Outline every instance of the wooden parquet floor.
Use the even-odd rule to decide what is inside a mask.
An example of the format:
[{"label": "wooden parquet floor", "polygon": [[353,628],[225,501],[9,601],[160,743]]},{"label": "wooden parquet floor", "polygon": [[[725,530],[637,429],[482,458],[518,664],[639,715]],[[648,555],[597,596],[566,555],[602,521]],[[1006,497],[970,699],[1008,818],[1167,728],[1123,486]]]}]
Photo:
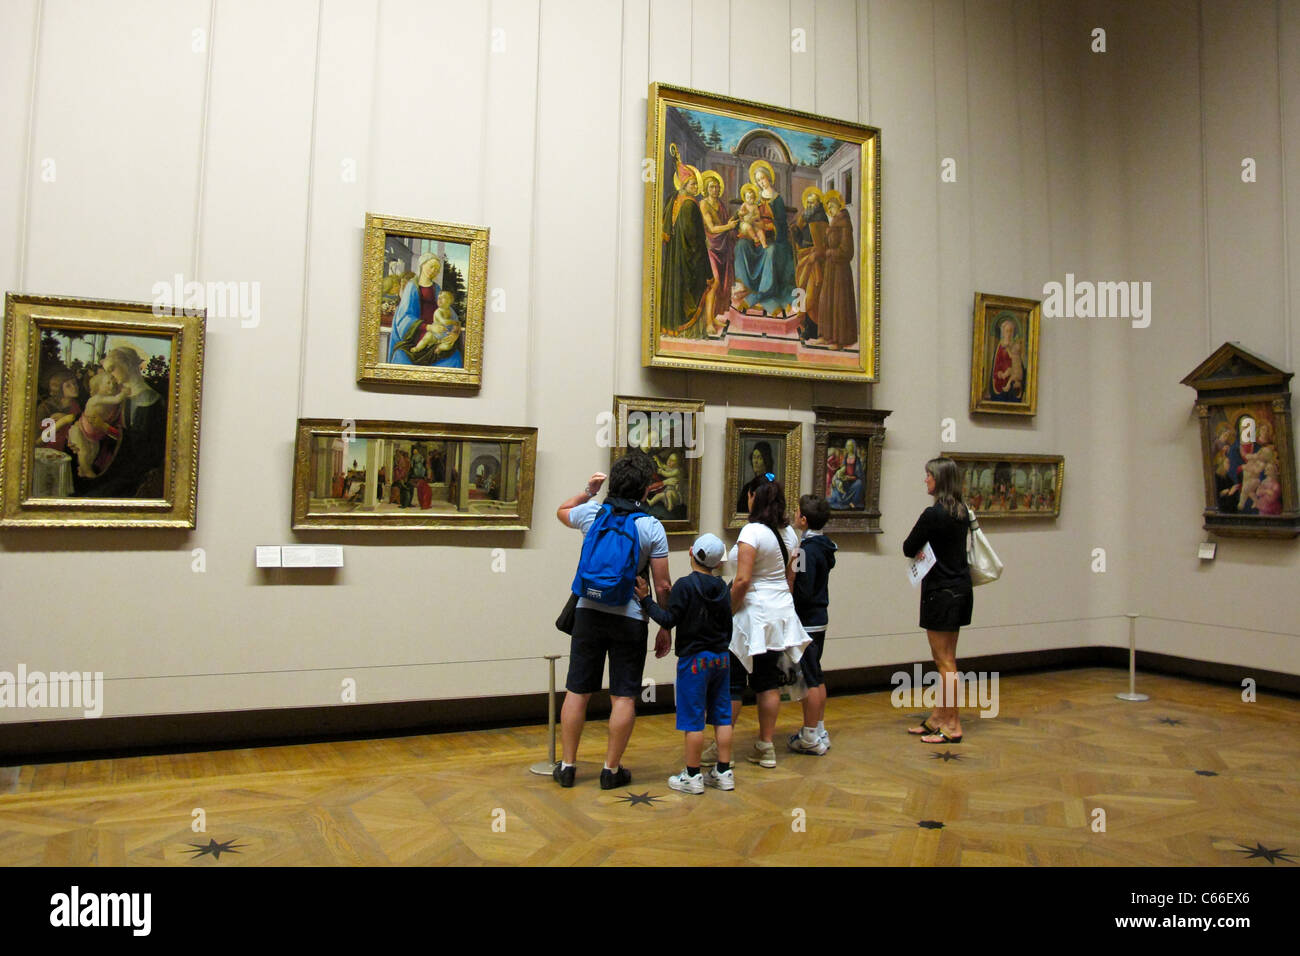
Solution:
[{"label": "wooden parquet floor", "polygon": [[[834,748],[823,758],[790,754],[782,742],[799,724],[797,705],[783,705],[776,770],[738,764],[736,791],[690,796],[669,790],[665,778],[681,768],[681,738],[670,714],[639,718],[626,761],[635,778],[629,789],[603,792],[597,782],[605,740],[604,722],[588,723],[575,789],[564,790],[527,769],[546,754],[544,727],[0,768],[0,864],[93,866],[444,865],[830,865],[1293,866],[1300,858],[1300,701],[1265,695],[1247,704],[1235,689],[1153,675],[1139,681],[1150,702],[1119,702],[1127,674],[1091,669],[1003,677],[997,719],[964,716],[965,740],[960,745],[928,746],[903,732],[915,710],[895,710],[887,692],[831,699],[827,713]],[[754,739],[755,711],[746,707],[737,734],[738,754]],[[206,832],[192,829],[195,810],[204,811]],[[1105,810],[1105,832],[1095,832],[1096,809]]]}]

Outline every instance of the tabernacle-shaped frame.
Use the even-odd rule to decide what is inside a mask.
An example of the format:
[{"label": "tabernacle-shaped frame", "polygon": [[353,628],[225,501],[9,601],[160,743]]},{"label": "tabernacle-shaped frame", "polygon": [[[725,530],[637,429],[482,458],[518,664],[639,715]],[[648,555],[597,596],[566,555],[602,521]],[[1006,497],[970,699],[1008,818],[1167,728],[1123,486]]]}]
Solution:
[{"label": "tabernacle-shaped frame", "polygon": [[536,462],[537,428],[331,419],[299,419],[297,430],[293,484],[293,530],[529,530],[531,520]]},{"label": "tabernacle-shaped frame", "polygon": [[200,310],[91,299],[9,294],[6,298],[3,386],[0,402],[0,527],[195,528],[196,518],[200,410],[206,315]]},{"label": "tabernacle-shaped frame", "polygon": [[812,493],[826,498],[831,510],[831,517],[824,529],[827,533],[838,532],[881,533],[879,503],[881,463],[885,433],[884,419],[892,412],[888,410],[849,408],[813,405],[816,418],[814,425],[815,441]]}]

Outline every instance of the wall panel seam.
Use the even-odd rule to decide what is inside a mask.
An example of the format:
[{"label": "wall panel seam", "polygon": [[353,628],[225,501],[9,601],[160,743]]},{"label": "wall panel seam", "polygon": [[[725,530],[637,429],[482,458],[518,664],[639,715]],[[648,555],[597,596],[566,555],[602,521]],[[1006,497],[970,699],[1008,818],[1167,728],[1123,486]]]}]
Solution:
[{"label": "wall panel seam", "polygon": [[35,116],[41,47],[40,40],[43,21],[44,0],[40,0],[37,6],[32,35],[33,53],[30,75],[28,113],[26,128],[26,157],[22,187],[23,193],[18,240],[19,257],[15,288],[20,293],[26,292],[26,266],[29,236],[31,194],[32,194]]},{"label": "wall panel seam", "polygon": [[1205,335],[1204,350],[1208,353],[1213,347],[1214,338],[1212,309],[1210,236],[1210,217],[1206,149],[1205,82],[1204,52],[1205,48],[1204,23],[1204,0],[1197,3],[1198,20],[1197,24],[1198,54],[1197,72],[1198,86],[1198,108],[1200,123],[1200,142],[1203,266],[1203,287],[1205,318]]},{"label": "wall panel seam", "polygon": [[320,85],[321,46],[323,31],[323,12],[324,0],[318,0],[311,106],[311,119],[307,168],[303,269],[301,307],[298,399],[295,421],[303,416],[305,397],[306,373],[308,351],[310,276],[314,194],[314,179],[317,136],[318,105]]},{"label": "wall panel seam", "polygon": [[194,212],[194,235],[191,265],[191,279],[197,282],[199,275],[199,267],[202,243],[202,225],[204,192],[206,181],[206,156],[212,83],[212,70],[215,46],[215,28],[218,0],[210,0],[203,98],[200,119],[200,134],[198,153],[198,168]]},{"label": "wall panel seam", "polygon": [[1277,73],[1278,119],[1281,201],[1281,228],[1283,261],[1282,278],[1283,308],[1281,318],[1284,347],[1284,368],[1292,369],[1293,355],[1291,320],[1291,261],[1290,256],[1288,214],[1289,196],[1287,185],[1286,134],[1284,99],[1282,34],[1283,30],[1282,0],[1275,0]]}]

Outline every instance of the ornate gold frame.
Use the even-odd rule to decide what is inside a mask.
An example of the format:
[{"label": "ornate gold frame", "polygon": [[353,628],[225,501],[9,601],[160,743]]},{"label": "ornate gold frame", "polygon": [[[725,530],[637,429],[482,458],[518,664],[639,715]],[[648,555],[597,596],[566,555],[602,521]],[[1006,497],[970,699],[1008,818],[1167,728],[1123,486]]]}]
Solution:
[{"label": "ornate gold frame", "polygon": [[[292,530],[405,530],[420,531],[465,530],[525,531],[530,529],[536,469],[537,431],[536,427],[521,427],[423,423],[373,420],[352,422],[339,419],[298,419],[295,445],[292,499]],[[511,441],[522,443],[518,508],[514,513],[493,514],[400,512],[395,514],[310,512],[311,438],[316,437],[343,437],[346,430],[350,438],[380,438],[490,442]]]},{"label": "ornate gold frame", "polygon": [[[357,383],[383,383],[435,388],[477,388],[481,386],[483,341],[489,234],[487,227],[381,216],[367,213],[364,231],[363,266],[357,373]],[[382,361],[379,352],[381,322],[379,302],[384,265],[385,238],[387,234],[470,245],[469,273],[467,277],[466,315],[461,317],[464,325],[464,363],[462,369],[444,369],[392,364]]]},{"label": "ornate gold frame", "polygon": [[811,406],[816,416],[814,427],[813,493],[824,496],[823,491],[826,487],[827,453],[832,433],[854,432],[865,435],[868,441],[866,456],[866,482],[864,490],[864,508],[860,513],[840,509],[832,510],[830,519],[823,530],[828,533],[881,533],[879,502],[883,448],[885,433],[884,419],[891,414],[891,410],[884,410],[815,405]]},{"label": "ornate gold frame", "polygon": [[[1195,407],[1199,422],[1204,490],[1203,529],[1220,536],[1276,538],[1300,536],[1300,490],[1298,486],[1289,382],[1295,373],[1287,372],[1234,343],[1225,342],[1181,381],[1198,392]],[[1215,468],[1215,436],[1211,429],[1211,418],[1217,409],[1241,408],[1250,405],[1267,405],[1274,419],[1274,442],[1280,479],[1283,489],[1279,514],[1240,513],[1220,510]]]},{"label": "ornate gold frame", "polygon": [[[1002,414],[1032,417],[1036,414],[1038,383],[1041,301],[976,292],[974,303],[970,411],[974,413]],[[992,373],[985,347],[988,334],[988,311],[1006,309],[1025,312],[1027,317],[1026,347],[1028,351],[1025,390],[1021,402],[998,402],[984,397],[984,387]]]},{"label": "ornate gold frame", "polygon": [[[712,371],[826,381],[878,382],[880,358],[881,169],[881,130],[865,125],[662,83],[649,84],[647,120],[647,155],[654,164],[654,177],[645,184],[643,270],[643,366]],[[858,295],[860,361],[858,369],[848,370],[725,358],[688,358],[661,354],[658,339],[658,281],[663,245],[659,238],[664,204],[660,184],[664,175],[666,108],[671,105],[709,109],[722,115],[753,122],[769,122],[861,145],[861,164],[855,169],[862,212],[856,242],[859,250]]]},{"label": "ornate gold frame", "polygon": [[[697,450],[701,447],[700,441],[705,403],[701,401],[615,396],[613,409],[615,434],[611,443],[611,465],[627,453],[628,417],[630,412],[643,412],[651,416],[681,414],[684,439],[686,416],[693,415],[690,439]],[[699,534],[701,461],[699,455],[688,458],[689,496],[687,500],[687,519],[661,520],[667,534]]]},{"label": "ornate gold frame", "polygon": [[1059,518],[1063,496],[1064,472],[1064,457],[1059,455],[976,453],[957,453],[942,451],[935,457],[948,457],[959,465],[963,463],[1000,463],[1032,465],[1055,464],[1056,491],[1053,511],[1002,511],[992,512],[974,508],[980,521],[1003,519],[1053,519]]},{"label": "ornate gold frame", "polygon": [[[34,527],[195,528],[199,445],[199,431],[206,316],[201,310],[183,310],[174,315],[155,315],[151,304],[68,297],[10,294],[6,295],[4,345],[4,378],[0,398],[0,527]],[[30,495],[35,453],[33,416],[37,400],[41,331],[48,326],[112,334],[170,335],[172,340],[171,373],[167,398],[168,418],[163,498],[157,499],[123,498],[37,498]]]},{"label": "ornate gold frame", "polygon": [[724,525],[727,529],[741,529],[748,521],[748,514],[734,510],[741,486],[740,475],[743,471],[739,457],[743,438],[755,436],[780,436],[785,442],[784,471],[785,476],[784,491],[788,511],[793,514],[800,496],[803,427],[801,422],[728,418],[726,424],[726,468],[723,505]]}]

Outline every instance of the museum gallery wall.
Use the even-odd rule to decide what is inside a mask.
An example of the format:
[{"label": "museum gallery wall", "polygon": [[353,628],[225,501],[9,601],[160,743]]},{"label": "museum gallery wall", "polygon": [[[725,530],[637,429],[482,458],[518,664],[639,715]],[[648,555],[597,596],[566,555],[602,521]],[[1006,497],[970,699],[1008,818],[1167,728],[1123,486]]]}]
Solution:
[{"label": "museum gallery wall", "polygon": [[[832,597],[831,669],[911,660],[923,655],[898,547],[925,500],[921,466],[939,449],[1002,460],[1056,455],[1069,462],[1070,488],[1044,520],[992,522],[986,527],[1017,586],[985,589],[969,639],[976,654],[1126,642],[1125,610],[1142,610],[1144,647],[1199,659],[1298,671],[1293,580],[1300,558],[1289,541],[1231,540],[1210,568],[1197,565],[1204,493],[1199,427],[1181,378],[1227,339],[1289,371],[1300,337],[1286,305],[1300,300],[1300,176],[1279,177],[1285,158],[1300,155],[1296,89],[1300,25],[1285,7],[1279,44],[1274,6],[1249,3],[1232,12],[1174,4],[1155,14],[1117,5],[755,3],[731,17],[725,4],[486,4],[468,11],[448,3],[216,5],[121,3],[110,24],[51,1],[6,3],[0,39],[4,115],[31,118],[0,150],[0,269],[7,292],[141,303],[198,282],[206,315],[195,530],[58,528],[0,534],[5,660],[42,668],[104,670],[112,715],[332,705],[345,668],[364,702],[532,693],[545,687],[541,654],[567,650],[550,625],[577,558],[578,536],[553,520],[554,508],[611,459],[596,434],[616,395],[703,403],[699,528],[724,531],[728,420],[761,422],[772,437],[799,434],[801,487],[814,486],[814,407],[890,409],[879,474],[880,534],[847,535]],[[646,99],[652,81],[785,108],[881,130],[879,321],[874,384],[644,366]],[[298,421],[536,428],[531,530],[291,531]],[[479,381],[361,382],[366,215],[488,229]],[[974,293],[1037,301],[1068,274],[1082,281],[1151,281],[1150,320],[1041,316],[1038,342],[1022,344],[1037,376],[1033,417],[971,411]],[[253,547],[299,541],[343,543],[347,565],[338,573],[271,578],[253,567]],[[1085,40],[1098,18],[1144,56],[1093,53]],[[418,352],[454,362],[460,329],[447,323]],[[502,449],[495,472],[467,436],[456,453],[484,465],[483,496],[512,458]],[[454,438],[389,433],[394,459]],[[79,600],[31,601],[49,581],[67,582]],[[438,35],[438,58],[411,57],[410,35]],[[1223,93],[1243,63],[1252,71],[1249,97]],[[1262,597],[1229,610],[1213,595],[1245,589]],[[1165,130],[1159,154],[1141,145],[1155,116]],[[1258,181],[1241,183],[1241,156],[1258,161]],[[670,681],[672,663],[650,661],[646,676]],[[194,24],[209,24],[218,40],[195,47]],[[792,50],[791,27],[806,24],[804,48]],[[436,591],[436,611],[405,597]],[[1106,549],[1106,573],[1091,570],[1094,549]],[[466,496],[466,512],[495,500]]]}]

